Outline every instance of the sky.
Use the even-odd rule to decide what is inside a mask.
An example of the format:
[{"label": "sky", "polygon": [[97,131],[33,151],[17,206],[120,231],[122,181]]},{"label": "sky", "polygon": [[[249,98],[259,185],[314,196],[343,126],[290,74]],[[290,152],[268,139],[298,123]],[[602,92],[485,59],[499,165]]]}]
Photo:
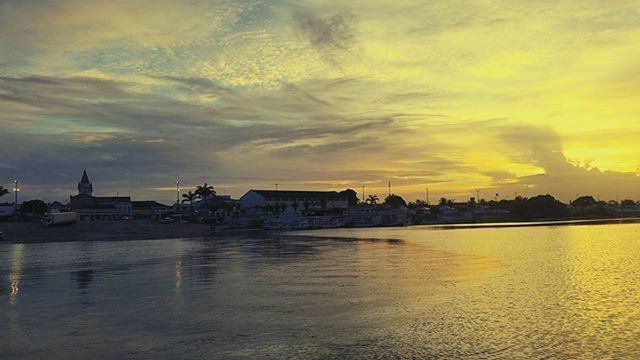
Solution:
[{"label": "sky", "polygon": [[10,188],[14,179],[20,179],[23,197],[63,201],[76,192],[83,169],[87,169],[97,196],[130,195],[137,199],[155,199],[168,202],[175,198],[175,181],[179,178],[185,191],[207,181],[221,194],[241,195],[248,189],[291,189],[340,190],[350,188],[385,197],[389,181],[393,191],[409,200],[440,197],[463,200],[475,195],[488,199],[551,193],[565,201],[588,194],[604,199],[627,198],[640,199],[640,3],[636,1],[555,0],[329,1],[196,1],[0,0],[0,185]]}]

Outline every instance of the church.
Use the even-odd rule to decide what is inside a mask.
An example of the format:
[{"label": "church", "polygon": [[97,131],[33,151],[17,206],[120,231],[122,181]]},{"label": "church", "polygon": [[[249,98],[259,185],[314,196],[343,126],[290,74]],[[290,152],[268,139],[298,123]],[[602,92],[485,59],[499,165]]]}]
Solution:
[{"label": "church", "polygon": [[133,206],[130,196],[122,197],[118,196],[114,197],[97,197],[93,196],[93,186],[87,174],[86,170],[84,170],[80,181],[78,184],[78,195],[70,196],[70,202],[71,210],[77,213],[79,221],[93,221],[116,220],[126,220],[131,218],[133,211]]}]

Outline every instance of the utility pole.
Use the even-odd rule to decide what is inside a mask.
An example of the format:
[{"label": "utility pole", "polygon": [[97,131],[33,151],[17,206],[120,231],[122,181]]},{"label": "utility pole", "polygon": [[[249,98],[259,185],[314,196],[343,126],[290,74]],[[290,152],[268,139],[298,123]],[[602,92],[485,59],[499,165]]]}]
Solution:
[{"label": "utility pole", "polygon": [[277,191],[280,189],[278,188],[279,184],[277,183],[275,184],[276,190]]},{"label": "utility pole", "polygon": [[363,183],[362,188],[362,202],[364,203],[366,202],[365,193],[365,186]]},{"label": "utility pole", "polygon": [[15,221],[17,224],[18,220],[18,192],[20,191],[19,186],[18,187],[19,181],[18,180],[14,180],[14,205]]},{"label": "utility pole", "polygon": [[426,205],[429,205],[429,189],[428,187],[425,189],[426,193]]},{"label": "utility pole", "polygon": [[177,180],[176,183],[176,204],[179,204],[180,202],[180,180]]},{"label": "utility pole", "polygon": [[390,197],[391,193],[391,183],[389,180],[388,187],[388,194]]},{"label": "utility pole", "polygon": [[476,189],[476,202],[478,202],[479,204],[480,200],[480,190],[478,189]]}]

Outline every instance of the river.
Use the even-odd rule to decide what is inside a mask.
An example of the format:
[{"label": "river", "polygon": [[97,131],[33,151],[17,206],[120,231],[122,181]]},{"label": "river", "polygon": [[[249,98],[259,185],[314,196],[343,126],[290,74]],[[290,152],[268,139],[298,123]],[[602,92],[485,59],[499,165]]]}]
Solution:
[{"label": "river", "polygon": [[441,229],[430,227],[319,230],[289,234],[231,235],[197,239],[0,244],[0,359],[362,359],[429,358],[438,359],[597,358],[640,359],[640,224],[609,224],[497,228]]}]

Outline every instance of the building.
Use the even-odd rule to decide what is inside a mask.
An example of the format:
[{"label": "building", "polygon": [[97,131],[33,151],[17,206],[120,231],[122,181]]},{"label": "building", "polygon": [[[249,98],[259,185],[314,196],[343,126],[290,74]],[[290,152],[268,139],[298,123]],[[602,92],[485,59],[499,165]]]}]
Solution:
[{"label": "building", "polygon": [[67,206],[57,201],[53,201],[47,205],[48,207],[48,211],[51,213],[62,212],[66,211],[67,207]]},{"label": "building", "polygon": [[291,191],[269,190],[250,190],[239,199],[239,203],[242,208],[269,207],[274,207],[278,206],[286,208],[292,208],[297,211],[306,210],[329,209],[344,209],[348,208],[348,198],[335,191]]},{"label": "building", "polygon": [[70,197],[70,204],[71,210],[77,213],[79,221],[88,221],[119,220],[128,219],[132,217],[133,206],[130,197],[93,197],[93,187],[85,170],[83,173],[81,180],[78,184],[78,195]]},{"label": "building", "polygon": [[0,218],[14,216],[15,214],[15,205],[12,203],[3,203],[1,204],[0,205]]},{"label": "building", "polygon": [[93,188],[92,184],[89,180],[86,170],[84,170],[82,176],[81,180],[78,184],[78,190],[79,194],[88,195],[88,196],[92,196],[93,192]]},{"label": "building", "polygon": [[133,219],[140,220],[149,220],[160,219],[167,214],[173,212],[174,207],[162,204],[155,201],[132,201],[132,211]]}]

